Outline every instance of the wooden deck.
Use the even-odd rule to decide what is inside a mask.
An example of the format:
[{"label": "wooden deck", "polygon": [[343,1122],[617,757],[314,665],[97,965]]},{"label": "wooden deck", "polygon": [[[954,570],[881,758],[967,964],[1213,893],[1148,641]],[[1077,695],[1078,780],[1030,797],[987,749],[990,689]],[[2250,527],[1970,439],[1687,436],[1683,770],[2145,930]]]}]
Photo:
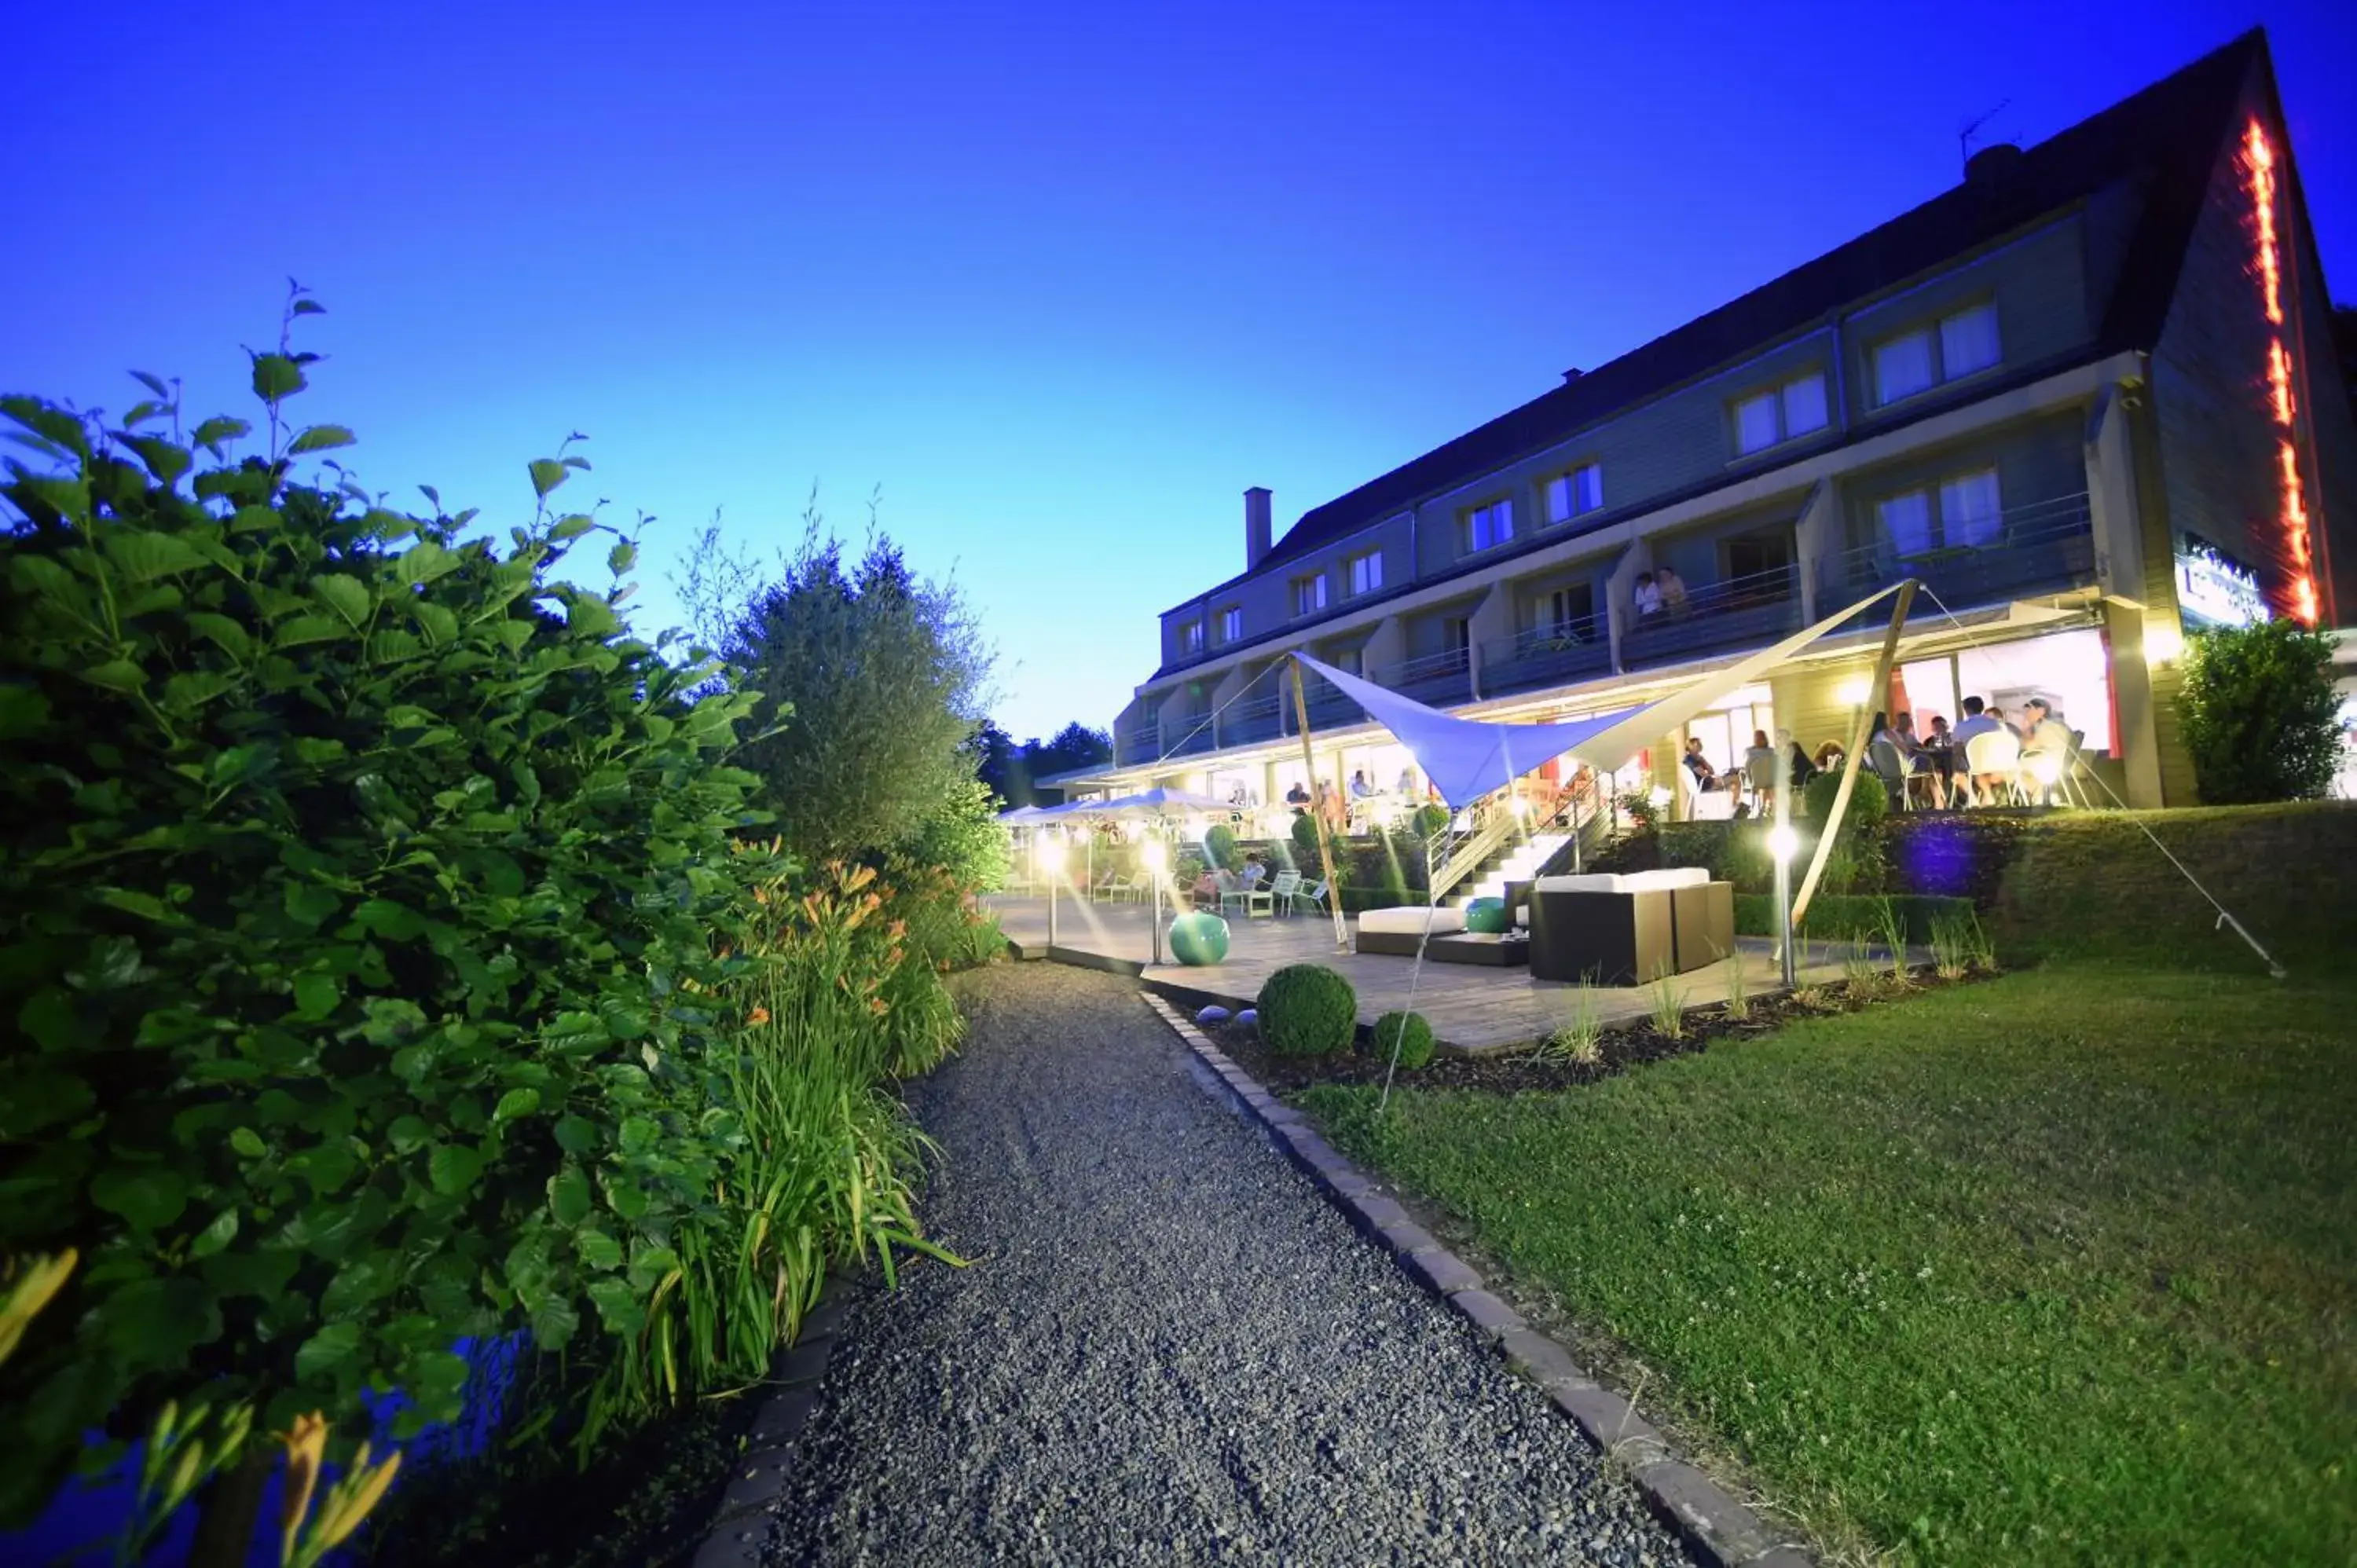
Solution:
[{"label": "wooden deck", "polygon": [[[1230,917],[1230,952],[1220,965],[1190,968],[1170,962],[1166,934],[1162,966],[1149,963],[1149,912],[1136,903],[1084,905],[1060,896],[1054,953],[1048,952],[1048,907],[1044,897],[992,897],[985,901],[998,916],[1004,931],[1026,954],[1132,972],[1167,992],[1232,1007],[1251,1006],[1266,975],[1287,963],[1325,963],[1349,977],[1359,996],[1361,1024],[1371,1025],[1385,1011],[1410,1006],[1412,958],[1338,950],[1332,919],[1308,915],[1249,919]],[[1427,957],[1415,988],[1413,1008],[1426,1016],[1442,1045],[1473,1054],[1491,1054],[1529,1045],[1563,1026],[1574,1008],[1574,983],[1534,980],[1524,966],[1497,967],[1436,961]],[[1751,995],[1781,991],[1771,945],[1766,939],[1738,938],[1737,956],[1674,978],[1689,1007],[1725,1001],[1731,965],[1741,961]],[[1599,1018],[1608,1024],[1641,1017],[1652,1010],[1651,989],[1598,987],[1591,992]],[[1800,979],[1803,984],[1841,980],[1843,950],[1824,944],[1805,944]]]}]

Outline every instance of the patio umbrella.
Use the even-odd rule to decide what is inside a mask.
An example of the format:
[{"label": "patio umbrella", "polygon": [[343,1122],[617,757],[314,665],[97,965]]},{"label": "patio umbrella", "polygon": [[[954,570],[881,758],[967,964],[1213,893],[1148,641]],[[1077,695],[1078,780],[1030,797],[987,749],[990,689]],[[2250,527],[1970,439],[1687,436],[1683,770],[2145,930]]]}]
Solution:
[{"label": "patio umbrella", "polygon": [[1197,792],[1159,787],[1103,803],[1102,813],[1110,817],[1138,819],[1195,813],[1226,812],[1234,809],[1232,802]]}]

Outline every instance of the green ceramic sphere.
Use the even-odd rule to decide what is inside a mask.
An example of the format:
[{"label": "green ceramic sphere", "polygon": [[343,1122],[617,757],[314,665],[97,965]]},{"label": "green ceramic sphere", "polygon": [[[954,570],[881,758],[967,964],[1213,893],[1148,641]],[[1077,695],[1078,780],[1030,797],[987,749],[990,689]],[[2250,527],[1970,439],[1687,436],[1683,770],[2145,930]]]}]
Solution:
[{"label": "green ceramic sphere", "polygon": [[1484,934],[1503,934],[1510,929],[1504,900],[1495,897],[1479,897],[1469,901],[1465,909],[1465,929],[1469,933]]},{"label": "green ceramic sphere", "polygon": [[1180,964],[1195,967],[1215,965],[1223,961],[1229,949],[1230,930],[1228,923],[1218,915],[1199,911],[1175,917],[1169,928],[1170,950]]}]

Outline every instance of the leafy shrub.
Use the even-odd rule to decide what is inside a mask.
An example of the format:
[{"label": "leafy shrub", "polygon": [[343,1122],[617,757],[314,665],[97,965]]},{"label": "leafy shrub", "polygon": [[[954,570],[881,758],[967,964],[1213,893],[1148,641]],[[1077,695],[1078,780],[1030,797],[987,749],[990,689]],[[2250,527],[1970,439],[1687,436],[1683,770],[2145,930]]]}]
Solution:
[{"label": "leafy shrub", "polygon": [[[53,467],[9,462],[0,618],[0,989],[23,1035],[0,1069],[0,1255],[81,1249],[87,1262],[0,1373],[0,1520],[21,1523],[74,1464],[102,1469],[169,1400],[250,1405],[263,1431],[318,1410],[354,1436],[370,1429],[366,1390],[402,1389],[397,1436],[457,1415],[468,1369],[453,1341],[524,1328],[551,1351],[598,1333],[607,1350],[637,1344],[727,1140],[711,1119],[713,1014],[690,983],[717,977],[709,942],[741,918],[728,832],[748,822],[749,774],[721,766],[749,699],[693,694],[708,671],[626,635],[618,603],[552,575],[594,520],[549,514],[545,499],[585,460],[564,453],[529,465],[541,510],[505,546],[460,537],[474,514],[408,516],[378,507],[350,480],[333,491],[291,482],[289,459],[352,440],[331,424],[291,433],[282,418],[310,362],[282,340],[251,367],[270,427],[266,456],[230,460],[244,422],[208,419],[184,442],[150,432],[178,414],[165,388],[112,431],[31,397],[0,401]],[[608,555],[618,578],[635,555],[625,539]]]},{"label": "leafy shrub", "polygon": [[[1876,776],[1862,766],[1844,814],[1841,831],[1845,839],[1866,835],[1889,812],[1888,793]],[[1818,774],[1804,786],[1803,800],[1807,821],[1820,826],[1829,821],[1841,779],[1839,768]]]},{"label": "leafy shrub", "polygon": [[2330,783],[2339,758],[2338,701],[2331,672],[2333,639],[2287,619],[2275,619],[2243,628],[2206,630],[2188,639],[2177,707],[2181,736],[2192,760],[2201,800],[2209,805],[2244,804],[2322,798]]},{"label": "leafy shrub", "polygon": [[[1862,768],[1845,810],[1839,833],[1828,853],[1821,886],[1828,893],[1868,892],[1883,886],[1885,868],[1880,824],[1889,813],[1888,794],[1877,778]],[[1829,820],[1840,780],[1838,769],[1818,775],[1805,786],[1803,800],[1809,822],[1821,827]],[[1795,864],[1804,868],[1808,854]],[[1796,869],[1796,878],[1806,873]]]},{"label": "leafy shrub", "polygon": [[1420,1014],[1395,1010],[1381,1015],[1372,1032],[1370,1049],[1376,1059],[1387,1063],[1392,1060],[1395,1047],[1398,1067],[1409,1070],[1418,1070],[1432,1059],[1437,1047],[1430,1025]]},{"label": "leafy shrub", "polygon": [[1012,859],[1011,834],[997,819],[995,798],[977,779],[966,779],[953,783],[900,854],[905,862],[938,869],[966,893],[990,893],[1004,887]]},{"label": "leafy shrub", "polygon": [[1237,845],[1236,835],[1231,827],[1223,823],[1211,826],[1204,837],[1205,851],[1212,866],[1232,872],[1241,870],[1243,858]]},{"label": "leafy shrub", "polygon": [[1305,875],[1314,875],[1319,857],[1318,824],[1314,817],[1305,814],[1296,817],[1292,822],[1289,832],[1296,859]]},{"label": "leafy shrub", "polygon": [[1419,838],[1429,839],[1447,827],[1450,819],[1448,811],[1442,805],[1428,803],[1416,809],[1412,819],[1413,831]]},{"label": "leafy shrub", "polygon": [[1348,1049],[1355,1034],[1356,997],[1349,980],[1329,967],[1305,963],[1284,966],[1270,975],[1258,993],[1259,1030],[1272,1050],[1279,1055],[1310,1058],[1329,1056]]}]

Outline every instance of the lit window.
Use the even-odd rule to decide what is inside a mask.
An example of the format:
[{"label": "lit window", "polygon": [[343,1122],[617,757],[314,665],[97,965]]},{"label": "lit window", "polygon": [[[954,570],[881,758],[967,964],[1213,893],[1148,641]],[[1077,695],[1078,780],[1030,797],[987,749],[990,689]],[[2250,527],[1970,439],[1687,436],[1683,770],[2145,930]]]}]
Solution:
[{"label": "lit window", "polygon": [[1293,613],[1297,617],[1314,614],[1326,608],[1329,582],[1324,573],[1295,579],[1292,585]]},{"label": "lit window", "polygon": [[1784,434],[1788,439],[1824,428],[1828,423],[1827,399],[1824,376],[1820,371],[1786,382],[1781,390]]},{"label": "lit window", "polygon": [[1383,558],[1380,551],[1372,551],[1352,557],[1346,563],[1350,594],[1353,596],[1361,596],[1379,590],[1383,585]]},{"label": "lit window", "polygon": [[1948,547],[1983,547],[1997,542],[2002,532],[2000,494],[1997,471],[1992,467],[1946,481],[1940,488],[1940,505],[1943,542]]},{"label": "lit window", "polygon": [[1550,525],[1563,522],[1575,516],[1600,509],[1602,502],[1600,465],[1589,463],[1547,481],[1544,493],[1547,521]]},{"label": "lit window", "polygon": [[1232,607],[1222,611],[1220,618],[1221,639],[1223,642],[1232,643],[1241,640],[1243,636],[1243,619],[1241,607]]},{"label": "lit window", "polygon": [[1200,653],[1204,648],[1204,625],[1200,619],[1185,623],[1179,629],[1179,644],[1181,652],[1189,654]]},{"label": "lit window", "polygon": [[1886,404],[1926,390],[1936,384],[1932,332],[1920,328],[1878,345],[1873,352],[1877,402]]},{"label": "lit window", "polygon": [[1996,317],[1993,305],[1984,303],[1943,318],[1940,326],[1943,380],[1953,380],[1998,363],[2001,356]]},{"label": "lit window", "polygon": [[1512,532],[1512,503],[1510,499],[1501,499],[1487,506],[1474,510],[1466,515],[1467,552],[1473,553],[1490,549],[1509,540]]},{"label": "lit window", "polygon": [[2002,357],[1996,314],[1993,304],[1982,302],[1941,317],[1935,333],[1932,328],[1918,328],[1878,345],[1873,351],[1877,403],[1885,404],[1998,364]]},{"label": "lit window", "polygon": [[1736,404],[1735,414],[1738,455],[1749,455],[1820,429],[1827,424],[1824,380],[1822,372],[1813,372],[1742,399]]},{"label": "lit window", "polygon": [[1932,523],[1930,493],[1921,489],[1885,499],[1877,504],[1878,518],[1883,536],[1897,555],[1906,557],[1925,554],[1932,548]]},{"label": "lit window", "polygon": [[1766,392],[1743,399],[1737,406],[1736,417],[1738,452],[1747,455],[1774,446],[1781,440],[1778,397],[1774,392]]}]

